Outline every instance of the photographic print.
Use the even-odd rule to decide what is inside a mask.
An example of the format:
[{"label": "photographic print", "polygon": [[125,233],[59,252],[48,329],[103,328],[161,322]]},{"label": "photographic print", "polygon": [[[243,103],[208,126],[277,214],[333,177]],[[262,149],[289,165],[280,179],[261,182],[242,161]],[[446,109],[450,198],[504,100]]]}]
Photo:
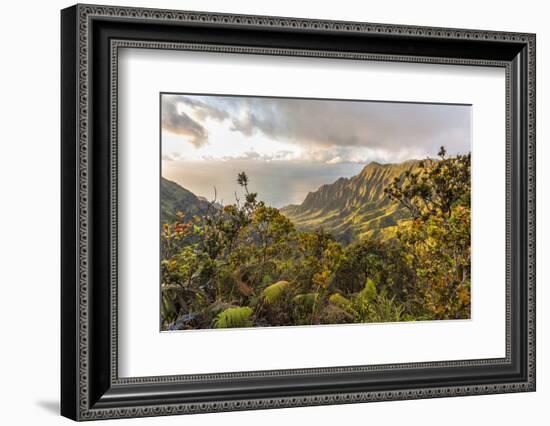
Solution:
[{"label": "photographic print", "polygon": [[161,331],[254,327],[291,326],[469,319],[471,311],[470,242],[471,105],[201,94],[160,93],[161,158],[160,199]]}]

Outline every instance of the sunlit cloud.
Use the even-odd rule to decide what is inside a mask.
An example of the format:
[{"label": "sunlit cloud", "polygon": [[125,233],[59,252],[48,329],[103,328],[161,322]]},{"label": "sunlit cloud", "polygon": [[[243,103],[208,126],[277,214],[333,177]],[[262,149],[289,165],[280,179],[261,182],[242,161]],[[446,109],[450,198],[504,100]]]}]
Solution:
[{"label": "sunlit cloud", "polygon": [[[241,154],[252,149],[259,152],[263,148],[273,151],[272,143],[287,144],[289,151],[300,152],[304,159],[315,161],[351,161],[351,157],[357,157],[357,149],[366,149],[378,153],[378,157],[401,158],[403,153],[411,149],[420,155],[434,153],[442,144],[457,152],[467,152],[470,148],[470,107],[465,105],[450,105],[407,103],[252,97],[220,96],[163,95],[162,131],[183,137],[183,142],[203,150],[207,144],[221,145],[225,142],[221,139],[233,140],[231,133],[236,133],[242,138],[257,142],[252,146],[245,147]],[[224,136],[216,138],[210,130],[216,123],[222,123]],[[333,157],[326,160],[315,160],[316,152],[323,151],[323,157]]]},{"label": "sunlit cloud", "polygon": [[301,201],[308,192],[342,177],[350,177],[357,173],[369,162],[392,163],[435,156],[443,144],[450,156],[471,151],[471,106],[458,105],[281,98],[163,94],[162,99],[161,121],[162,129],[162,174],[199,195],[209,197],[215,185],[219,194],[229,201],[234,197],[236,173],[244,170],[251,175],[251,182],[267,201],[277,206]]}]

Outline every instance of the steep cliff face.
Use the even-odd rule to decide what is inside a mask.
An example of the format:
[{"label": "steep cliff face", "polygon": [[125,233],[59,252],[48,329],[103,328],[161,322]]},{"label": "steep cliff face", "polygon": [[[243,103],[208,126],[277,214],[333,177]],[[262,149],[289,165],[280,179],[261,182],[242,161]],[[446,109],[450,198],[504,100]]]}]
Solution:
[{"label": "steep cliff face", "polygon": [[407,170],[415,167],[418,162],[413,160],[397,164],[381,164],[372,162],[365,166],[360,173],[350,178],[341,178],[331,184],[322,185],[318,190],[308,193],[302,204],[283,207],[281,211],[294,222],[297,228],[310,231],[315,229],[322,228],[344,242],[349,242],[359,236],[367,235],[371,236],[378,235],[384,238],[390,236],[399,220],[407,217],[406,212],[384,194],[384,190],[393,180]]},{"label": "steep cliff face", "polygon": [[[372,162],[365,166],[360,173],[350,178],[341,178],[330,184],[323,185],[315,191],[309,193],[300,205],[290,205],[280,209],[296,226],[298,230],[311,231],[321,228],[333,234],[338,240],[348,243],[358,237],[367,236],[391,237],[398,222],[408,217],[407,212],[385,195],[384,190],[395,178],[400,176],[407,170],[416,167],[418,161],[412,160],[403,163],[395,164],[381,164]],[[165,223],[175,220],[177,211],[183,212],[187,220],[194,215],[203,215],[207,211],[209,203],[176,183],[163,178],[161,178],[161,220]],[[221,206],[214,204],[209,207],[220,208]]]}]

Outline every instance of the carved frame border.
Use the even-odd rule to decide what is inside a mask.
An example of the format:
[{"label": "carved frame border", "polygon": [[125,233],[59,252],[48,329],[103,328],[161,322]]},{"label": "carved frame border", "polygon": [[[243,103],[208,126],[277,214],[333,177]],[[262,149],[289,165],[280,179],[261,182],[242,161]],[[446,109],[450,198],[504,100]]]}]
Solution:
[{"label": "carved frame border", "polygon": [[[78,24],[77,99],[77,145],[78,209],[76,242],[78,258],[77,297],[77,338],[78,343],[77,384],[77,420],[87,420],[120,417],[134,417],[237,410],[271,408],[454,396],[525,391],[535,390],[535,91],[535,38],[533,34],[348,22],[259,16],[254,16],[105,6],[77,5]],[[89,375],[89,305],[88,292],[89,182],[88,141],[89,87],[90,21],[97,17],[107,18],[112,17],[152,21],[165,21],[220,24],[272,28],[298,28],[307,30],[411,35],[416,37],[431,38],[505,41],[523,43],[527,45],[527,92],[528,101],[527,134],[528,169],[527,196],[528,211],[527,224],[529,243],[527,247],[528,295],[527,381],[477,386],[457,386],[377,392],[337,393],[310,396],[265,398],[201,403],[182,403],[123,408],[90,408],[88,383]],[[493,61],[405,56],[303,51],[282,49],[195,45],[191,44],[150,42],[134,40],[113,40],[111,46],[112,121],[116,121],[117,108],[116,87],[118,49],[123,47],[215,51],[277,55],[296,55],[351,59],[359,59],[497,66],[506,67],[507,139],[507,207],[510,205],[510,167],[511,155],[509,147],[510,81],[510,68],[505,62]],[[503,360],[474,360],[440,363],[401,364],[359,367],[336,367],[323,369],[290,370],[193,376],[172,376],[120,379],[117,373],[117,350],[112,350],[111,379],[114,383],[166,383],[187,380],[226,378],[237,378],[249,375],[302,375],[313,371],[324,373],[349,369],[354,371],[404,368],[415,366],[475,365],[497,363]],[[116,308],[117,304],[116,291],[116,207],[112,211],[111,269],[112,288],[111,311],[111,332],[113,349],[117,344]],[[111,171],[112,192],[111,197],[112,205],[117,206],[116,166]],[[510,291],[507,283],[507,347],[505,363],[509,359],[510,315],[508,307]],[[507,281],[509,276],[510,238],[507,234]],[[111,126],[112,143],[117,141],[116,126]],[[116,143],[113,143],[112,159],[116,165]],[[507,208],[507,233],[510,219]]]}]

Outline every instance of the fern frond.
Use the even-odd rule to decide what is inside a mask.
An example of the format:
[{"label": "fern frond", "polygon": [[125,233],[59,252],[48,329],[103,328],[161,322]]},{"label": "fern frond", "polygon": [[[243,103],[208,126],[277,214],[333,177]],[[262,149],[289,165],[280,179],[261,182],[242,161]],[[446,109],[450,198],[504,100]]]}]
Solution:
[{"label": "fern frond", "polygon": [[366,280],[365,286],[359,293],[359,297],[365,301],[368,302],[374,301],[377,296],[377,292],[376,285],[372,279],[371,278],[367,278],[367,282]]},{"label": "fern frond", "polygon": [[272,284],[264,289],[262,293],[263,298],[266,304],[270,305],[276,303],[285,293],[292,285],[289,281],[279,281],[273,284]]},{"label": "fern frond", "polygon": [[338,293],[333,293],[329,298],[329,303],[334,306],[346,313],[349,317],[357,318],[361,317],[357,311],[354,307],[352,301],[342,295]]},{"label": "fern frond", "polygon": [[292,302],[298,305],[301,305],[309,308],[313,306],[314,305],[316,301],[318,296],[317,293],[307,293],[305,294],[299,294],[295,296],[292,300]]},{"label": "fern frond", "polygon": [[329,298],[329,302],[343,309],[348,312],[352,311],[353,310],[351,301],[345,297],[338,293],[333,293]]},{"label": "fern frond", "polygon": [[253,312],[252,308],[248,307],[233,307],[225,310],[218,314],[214,320],[214,328],[229,328],[250,327],[253,325],[250,318]]}]

